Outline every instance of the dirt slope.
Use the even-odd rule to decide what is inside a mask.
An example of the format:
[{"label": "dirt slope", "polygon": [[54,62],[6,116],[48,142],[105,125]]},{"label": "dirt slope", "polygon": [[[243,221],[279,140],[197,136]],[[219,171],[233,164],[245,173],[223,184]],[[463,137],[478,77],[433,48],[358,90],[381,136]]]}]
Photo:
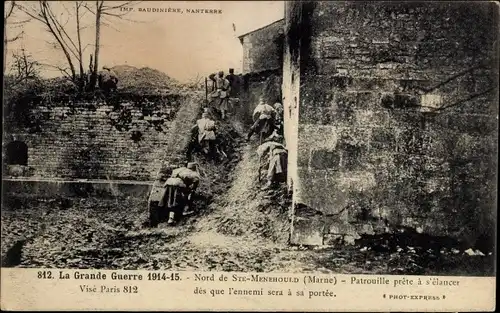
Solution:
[{"label": "dirt slope", "polygon": [[201,233],[206,232],[216,232],[228,236],[239,237],[243,240],[251,240],[259,242],[273,242],[283,244],[287,243],[289,231],[288,212],[287,203],[281,198],[282,207],[278,202],[280,197],[273,199],[268,198],[266,193],[260,191],[257,175],[259,165],[254,146],[249,144],[242,149],[242,158],[236,167],[233,174],[234,179],[232,184],[227,191],[216,198],[214,202],[210,204],[206,213],[196,226],[196,230]]}]

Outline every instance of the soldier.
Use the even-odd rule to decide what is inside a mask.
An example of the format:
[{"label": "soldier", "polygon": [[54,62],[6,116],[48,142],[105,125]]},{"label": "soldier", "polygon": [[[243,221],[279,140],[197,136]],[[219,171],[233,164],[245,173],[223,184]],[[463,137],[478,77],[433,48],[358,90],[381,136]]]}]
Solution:
[{"label": "soldier", "polygon": [[238,95],[239,80],[237,75],[234,74],[234,69],[232,68],[229,69],[229,73],[226,77],[227,80],[229,81],[230,87],[229,97],[237,97]]},{"label": "soldier", "polygon": [[276,111],[276,115],[275,126],[277,130],[277,133],[281,136],[283,136],[284,132],[284,127],[283,122],[284,116],[283,118],[284,111],[283,106],[278,100],[273,106]]},{"label": "soldier", "polygon": [[212,92],[216,91],[217,87],[216,89],[216,75],[217,77],[216,73],[213,73],[209,75],[209,78],[212,82],[212,86],[211,90]]},{"label": "soldier", "polygon": [[224,72],[220,71],[216,79],[216,86],[220,101],[219,100],[218,108],[221,114],[221,118],[224,119],[228,110],[228,106],[229,94],[231,88],[230,83],[228,79],[224,77]]},{"label": "soldier", "polygon": [[152,189],[148,202],[148,206],[150,217],[150,225],[155,228],[166,215],[168,209],[169,208],[165,207],[166,203],[165,198],[167,194],[166,182],[171,175],[173,170],[172,166],[165,166],[160,170],[159,174],[154,183]]},{"label": "soldier", "polygon": [[255,133],[262,133],[264,138],[270,135],[274,129],[273,125],[276,118],[276,110],[271,106],[265,103],[264,102],[262,97],[260,97],[258,106],[254,110],[253,115],[253,119],[254,123],[250,129],[250,132],[248,133],[247,140],[250,140],[251,136]]},{"label": "soldier", "polygon": [[192,154],[199,149],[198,136],[199,132],[198,125],[195,124],[191,129],[190,134],[190,140],[187,148],[186,157],[189,162],[191,162],[193,157]]},{"label": "soldier", "polygon": [[99,72],[98,79],[99,88],[105,92],[107,94],[108,94],[112,91],[116,91],[117,87],[118,79],[117,75],[108,67],[107,66],[103,66],[103,71]]},{"label": "soldier", "polygon": [[198,120],[196,124],[198,131],[198,142],[204,153],[209,154],[215,156],[216,127],[215,123],[209,116],[208,112],[202,112],[202,118]]},{"label": "soldier", "polygon": [[181,211],[185,204],[184,193],[186,187],[184,183],[181,178],[175,177],[169,177],[166,181],[164,185],[165,191],[165,196],[160,203],[160,207],[166,207],[168,214],[169,218],[167,224],[171,225],[175,223],[175,217],[177,216],[177,212]]},{"label": "soldier", "polygon": [[173,171],[170,179],[172,184],[175,184],[177,193],[175,195],[177,200],[174,204],[176,209],[169,212],[169,217],[168,224],[173,225],[180,214],[187,215],[191,214],[193,210],[192,206],[193,196],[199,184],[200,178],[197,168],[197,164],[193,162],[189,162],[186,167],[181,167],[174,170]]},{"label": "soldier", "polygon": [[287,149],[281,144],[273,141],[269,141],[260,145],[257,150],[257,155],[258,153],[260,159],[264,158],[267,155],[269,155],[267,164],[268,162],[267,179],[267,184],[261,189],[265,190],[271,188],[273,184],[286,180],[287,166]]}]

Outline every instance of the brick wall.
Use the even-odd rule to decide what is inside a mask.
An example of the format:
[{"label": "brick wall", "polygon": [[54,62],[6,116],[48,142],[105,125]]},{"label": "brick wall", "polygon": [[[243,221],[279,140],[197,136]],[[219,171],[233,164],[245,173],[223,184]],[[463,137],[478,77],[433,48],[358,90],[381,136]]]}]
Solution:
[{"label": "brick wall", "polygon": [[[498,8],[491,3],[416,3],[307,2],[287,4],[287,20],[300,30],[300,54],[288,66],[300,66],[298,150],[296,165],[294,200],[296,204],[293,242],[319,244],[341,236],[385,231],[387,225],[403,225],[418,228],[430,234],[455,236],[473,243],[494,233],[496,210],[496,179],[498,102],[498,66],[497,43]],[[300,12],[300,21],[292,21],[293,12]],[[293,85],[287,77],[285,68],[285,85]],[[292,106],[290,98],[285,105]]]},{"label": "brick wall", "polygon": [[[187,98],[177,95],[151,96],[140,97],[127,95],[119,95],[108,102],[84,100],[58,103],[43,102],[37,103],[29,112],[26,118],[31,121],[30,126],[10,121],[6,135],[14,134],[28,145],[28,166],[33,168],[32,176],[50,178],[85,178],[153,180],[164,158],[164,154],[172,143],[171,127],[181,104],[187,102]],[[191,114],[191,118],[197,117]]]},{"label": "brick wall", "polygon": [[261,72],[262,71],[280,68],[282,63],[282,50],[278,47],[280,47],[279,31],[282,30],[284,24],[284,20],[279,20],[279,21],[240,37],[243,47],[243,73]]}]

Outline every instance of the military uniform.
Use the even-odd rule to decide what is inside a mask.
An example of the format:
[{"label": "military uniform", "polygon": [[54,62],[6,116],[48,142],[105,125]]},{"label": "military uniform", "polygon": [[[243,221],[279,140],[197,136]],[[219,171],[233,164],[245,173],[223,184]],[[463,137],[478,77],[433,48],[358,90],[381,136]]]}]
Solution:
[{"label": "military uniform", "polygon": [[103,71],[100,71],[98,76],[98,80],[99,88],[100,88],[106,92],[110,92],[111,90],[115,90],[117,89],[118,79],[117,75],[110,69],[107,67],[103,67]]},{"label": "military uniform", "polygon": [[176,209],[169,212],[169,219],[168,223],[173,224],[177,215],[178,214],[182,214],[185,207],[190,208],[192,203],[192,197],[198,186],[200,178],[199,174],[196,170],[196,163],[189,163],[187,167],[183,167],[173,170],[170,180],[173,188],[174,184],[176,187],[171,189],[175,192],[171,194],[173,198],[170,202]]},{"label": "military uniform", "polygon": [[270,187],[272,183],[277,182],[286,178],[287,168],[287,149],[283,145],[273,141],[269,141],[262,144],[258,147],[257,152],[260,158],[262,158],[268,155],[267,164],[268,162],[267,178],[268,182],[266,187]]},{"label": "military uniform", "polygon": [[267,133],[266,137],[271,133],[273,129],[263,129],[267,122],[267,127],[272,127],[274,121],[276,117],[276,110],[270,105],[266,104],[261,101],[258,106],[254,110],[253,115],[252,115],[254,123],[251,127],[247,139],[249,140],[253,133],[258,133],[262,131]]}]

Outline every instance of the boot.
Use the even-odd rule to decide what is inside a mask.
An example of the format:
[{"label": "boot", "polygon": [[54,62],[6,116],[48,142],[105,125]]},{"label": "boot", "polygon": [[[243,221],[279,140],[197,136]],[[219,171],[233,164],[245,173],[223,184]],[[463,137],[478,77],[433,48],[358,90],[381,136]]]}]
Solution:
[{"label": "boot", "polygon": [[167,225],[175,225],[175,213],[173,212],[169,212],[169,218],[167,222]]},{"label": "boot", "polygon": [[190,206],[188,205],[187,204],[184,208],[183,212],[183,216],[185,216],[192,215],[194,212],[194,210],[191,210]]},{"label": "boot", "polygon": [[268,181],[265,186],[264,186],[260,189],[263,191],[271,189],[272,185],[272,181]]}]

